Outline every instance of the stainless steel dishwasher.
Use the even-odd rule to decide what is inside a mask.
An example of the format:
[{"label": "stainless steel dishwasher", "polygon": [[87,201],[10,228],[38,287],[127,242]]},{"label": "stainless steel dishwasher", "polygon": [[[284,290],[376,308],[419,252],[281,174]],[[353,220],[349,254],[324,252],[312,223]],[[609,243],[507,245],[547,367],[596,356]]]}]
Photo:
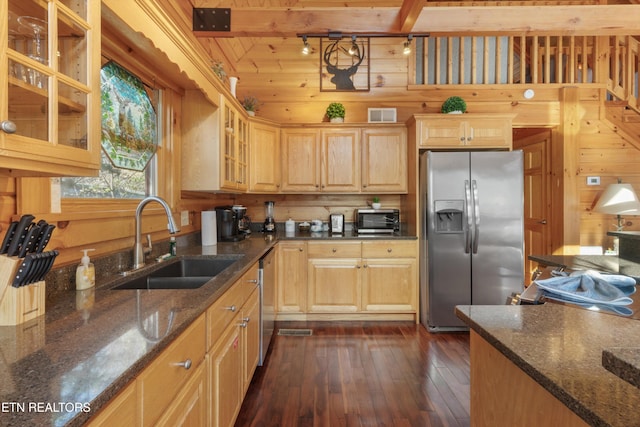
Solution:
[{"label": "stainless steel dishwasher", "polygon": [[274,332],[275,314],[275,251],[272,247],[259,261],[259,271],[260,307],[260,357],[258,366],[263,366],[266,355]]}]

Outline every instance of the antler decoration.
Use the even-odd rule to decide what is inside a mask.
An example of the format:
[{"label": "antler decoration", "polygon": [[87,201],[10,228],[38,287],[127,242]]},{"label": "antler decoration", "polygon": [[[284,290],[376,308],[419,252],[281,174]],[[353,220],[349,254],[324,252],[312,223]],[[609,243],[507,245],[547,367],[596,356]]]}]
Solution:
[{"label": "antler decoration", "polygon": [[[349,53],[344,47],[340,46],[340,40],[336,40],[328,45],[325,49],[323,54],[323,58],[326,65],[326,71],[334,76],[329,80],[335,84],[337,90],[356,90],[351,77],[356,74],[360,65],[363,61],[365,57],[365,51],[364,44],[358,46],[355,42],[353,45],[355,52],[354,54]],[[351,58],[352,64],[348,67],[343,69],[339,68],[339,63],[340,51],[341,51]]]}]

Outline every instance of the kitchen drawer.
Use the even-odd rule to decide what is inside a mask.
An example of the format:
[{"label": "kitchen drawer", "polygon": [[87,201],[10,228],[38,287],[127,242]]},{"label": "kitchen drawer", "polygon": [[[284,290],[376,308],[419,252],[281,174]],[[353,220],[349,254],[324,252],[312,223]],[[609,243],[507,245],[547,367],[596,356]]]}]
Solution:
[{"label": "kitchen drawer", "polygon": [[308,258],[361,258],[361,242],[308,242]]},{"label": "kitchen drawer", "polygon": [[416,244],[415,240],[399,241],[387,240],[385,241],[370,241],[362,243],[362,258],[413,258],[417,257]]},{"label": "kitchen drawer", "polygon": [[242,289],[242,301],[244,305],[244,303],[258,286],[258,273],[259,263],[256,262],[247,272],[245,272],[239,281],[238,281]]},{"label": "kitchen drawer", "polygon": [[218,339],[239,311],[250,294],[249,287],[241,283],[244,276],[235,282],[233,286],[226,291],[217,301],[213,303],[206,313],[207,322],[207,349],[211,349],[212,346]]},{"label": "kitchen drawer", "polygon": [[176,395],[192,374],[205,358],[205,316],[202,315],[149,365],[138,378],[138,390],[141,397],[142,425],[146,426],[155,425],[161,415],[170,407]]}]

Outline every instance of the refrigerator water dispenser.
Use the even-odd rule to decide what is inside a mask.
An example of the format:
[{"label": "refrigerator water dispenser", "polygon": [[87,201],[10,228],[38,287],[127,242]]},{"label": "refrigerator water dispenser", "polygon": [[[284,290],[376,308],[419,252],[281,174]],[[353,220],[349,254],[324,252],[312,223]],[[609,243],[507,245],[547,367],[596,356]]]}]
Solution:
[{"label": "refrigerator water dispenser", "polygon": [[463,233],[464,200],[436,200],[434,203],[434,210],[436,215],[435,220],[435,231],[438,233]]}]

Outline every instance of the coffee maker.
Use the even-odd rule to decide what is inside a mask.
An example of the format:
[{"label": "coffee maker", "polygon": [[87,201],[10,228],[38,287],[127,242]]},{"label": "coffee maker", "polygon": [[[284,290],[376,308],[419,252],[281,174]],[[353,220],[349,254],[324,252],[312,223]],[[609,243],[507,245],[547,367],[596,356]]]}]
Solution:
[{"label": "coffee maker", "polygon": [[241,205],[233,205],[232,208],[236,215],[238,224],[238,232],[245,235],[252,233],[250,228],[251,224],[250,218],[247,214],[246,216],[247,208]]},{"label": "coffee maker", "polygon": [[239,227],[239,219],[236,211],[234,211],[232,206],[219,206],[215,208],[216,214],[217,236],[218,242],[231,242],[243,240],[246,236],[245,234],[240,232]]}]

